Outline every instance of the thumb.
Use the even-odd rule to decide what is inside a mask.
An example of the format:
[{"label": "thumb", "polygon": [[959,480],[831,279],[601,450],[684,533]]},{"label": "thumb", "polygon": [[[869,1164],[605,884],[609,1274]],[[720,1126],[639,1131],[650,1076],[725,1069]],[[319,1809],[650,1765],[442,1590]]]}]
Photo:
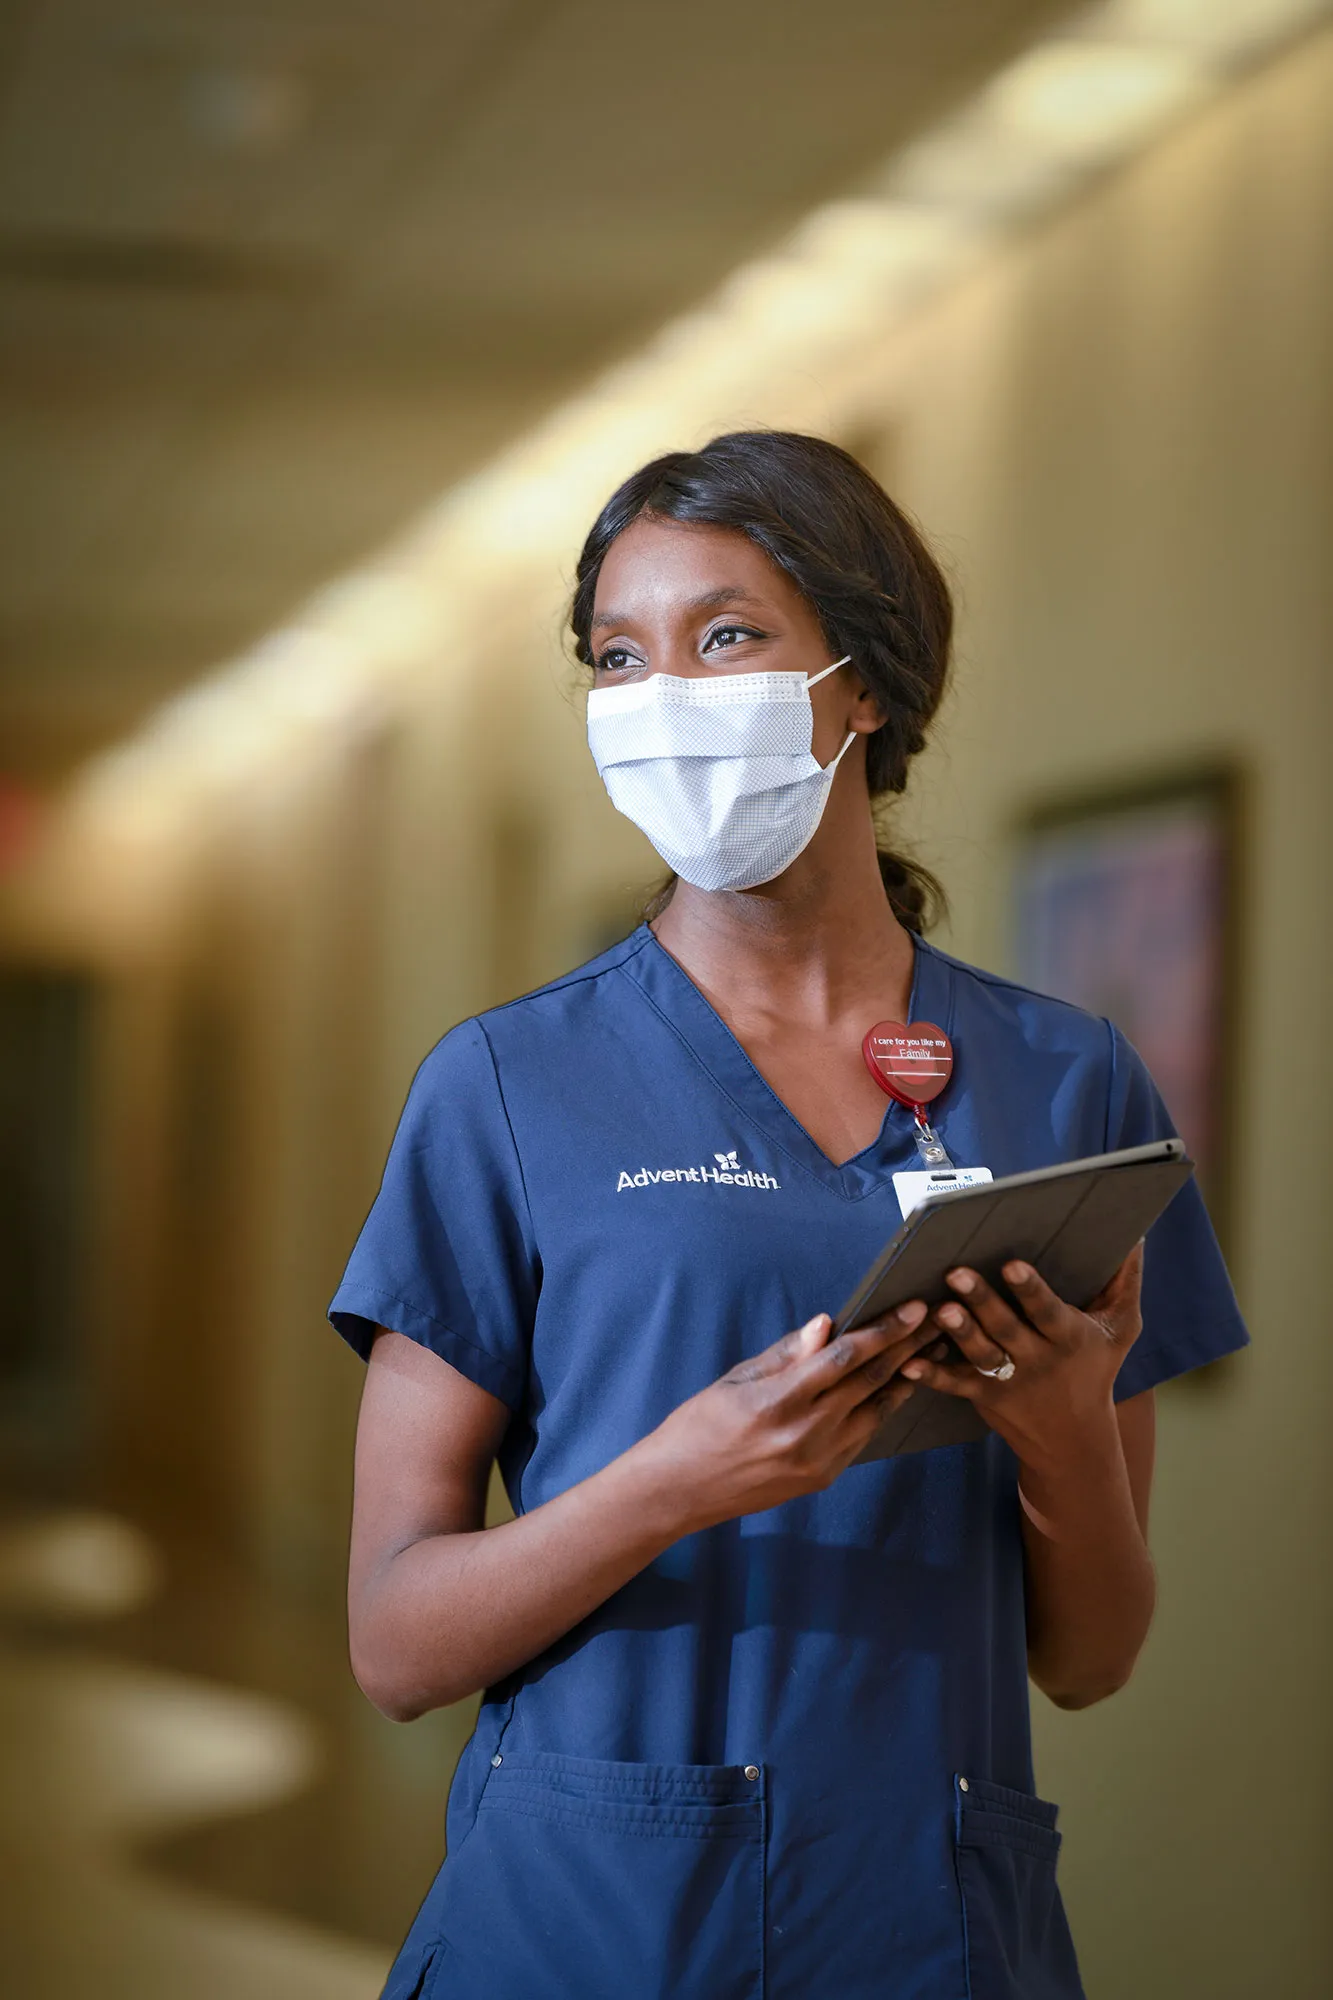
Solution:
[{"label": "thumb", "polygon": [[745,1380],[757,1380],[776,1374],[807,1358],[826,1343],[832,1323],[828,1313],[818,1313],[799,1328],[789,1332],[744,1365]]},{"label": "thumb", "polygon": [[814,1316],[801,1327],[785,1334],[768,1348],[733,1368],[724,1379],[735,1382],[752,1382],[771,1377],[800,1362],[825,1345],[833,1323],[826,1312]]},{"label": "thumb", "polygon": [[792,1337],[795,1349],[792,1359],[802,1359],[817,1351],[826,1344],[832,1329],[832,1321],[829,1314],[822,1312],[815,1315],[796,1331]]},{"label": "thumb", "polygon": [[1139,1306],[1144,1260],[1144,1242],[1140,1240],[1089,1308],[1089,1314],[1101,1322],[1112,1340],[1121,1345],[1131,1345],[1139,1330]]}]

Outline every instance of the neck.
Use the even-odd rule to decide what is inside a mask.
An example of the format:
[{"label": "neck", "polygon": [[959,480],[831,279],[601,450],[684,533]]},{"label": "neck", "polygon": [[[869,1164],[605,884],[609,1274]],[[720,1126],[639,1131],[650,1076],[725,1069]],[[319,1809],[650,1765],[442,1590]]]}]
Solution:
[{"label": "neck", "polygon": [[894,918],[880,876],[864,780],[857,799],[855,788],[835,783],[817,833],[798,860],[775,881],[750,891],[706,892],[680,881],[653,927],[659,940],[724,1015],[773,1013],[807,1025],[832,1026],[846,1020],[868,1027],[867,1014],[907,1020],[914,963],[912,937]]}]

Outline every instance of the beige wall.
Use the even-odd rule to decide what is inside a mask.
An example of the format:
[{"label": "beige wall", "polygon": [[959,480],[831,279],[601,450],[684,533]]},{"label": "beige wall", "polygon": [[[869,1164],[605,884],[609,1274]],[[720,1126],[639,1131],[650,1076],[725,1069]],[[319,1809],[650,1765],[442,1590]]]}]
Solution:
[{"label": "beige wall", "polygon": [[[1153,1535],[1163,1583],[1158,1625],[1132,1688],[1091,1715],[1061,1716],[1036,1699],[1040,1784],[1064,1806],[1064,1881],[1094,2000],[1312,1996],[1330,1990],[1329,1691],[1333,1684],[1329,1486],[1333,1334],[1321,1259],[1332,1192],[1329,885],[1333,853],[1333,226],[1333,39],[1328,38],[1242,92],[932,313],[863,384],[867,407],[891,424],[901,492],[949,556],[964,606],[957,688],[947,725],[920,770],[905,819],[947,879],[955,911],[945,942],[965,957],[1005,968],[1012,824],[1034,798],[1224,756],[1247,776],[1233,1263],[1255,1348],[1221,1383],[1165,1390]],[[1263,1068],[1261,1050],[1292,1055]]]}]

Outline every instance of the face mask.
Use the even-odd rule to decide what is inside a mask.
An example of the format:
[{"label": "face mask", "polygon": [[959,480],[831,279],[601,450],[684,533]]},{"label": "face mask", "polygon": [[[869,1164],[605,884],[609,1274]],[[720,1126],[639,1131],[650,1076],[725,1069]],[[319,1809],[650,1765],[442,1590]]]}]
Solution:
[{"label": "face mask", "polygon": [[588,697],[588,737],[594,760],[615,808],[641,828],[664,861],[685,881],[707,891],[760,886],[783,872],[808,844],[820,821],[838,764],[857,733],[852,731],[829,766],[821,768],[811,752],[814,717],[808,689],[847,662],[848,656],[810,678],[791,672],[755,672],[696,679],[657,674],[625,686],[593,690]]}]

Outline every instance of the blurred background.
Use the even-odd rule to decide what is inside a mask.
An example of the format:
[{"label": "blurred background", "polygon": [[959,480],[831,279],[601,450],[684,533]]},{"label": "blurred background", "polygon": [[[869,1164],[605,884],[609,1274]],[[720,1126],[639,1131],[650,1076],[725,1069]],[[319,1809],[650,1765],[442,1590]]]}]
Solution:
[{"label": "blurred background", "polygon": [[1133,1686],[1088,1715],[1036,1711],[1041,1790],[1063,1804],[1063,1878],[1092,2000],[1310,2000],[1329,1991],[1330,1328],[1321,1252],[1328,1232],[1333,533],[1333,19],[1323,0],[1117,0],[1076,14],[1042,0],[678,0],[669,8],[591,0],[13,0],[0,21],[0,437],[0,1256],[0,1985],[7,1995],[369,2000],[439,1860],[446,1785],[470,1709],[392,1727],[363,1702],[346,1671],[342,1589],[359,1368],[322,1321],[416,1062],[453,1021],[566,969],[631,926],[654,860],[596,783],[560,619],[579,539],[606,491],[649,453],[753,422],[822,430],[853,448],[920,520],[954,578],[963,617],[955,693],[898,821],[952,894],[944,947],[1116,1014],[1151,1059],[1198,1154],[1255,1341],[1251,1353],[1163,1391],[1155,1532],[1163,1607]]}]

